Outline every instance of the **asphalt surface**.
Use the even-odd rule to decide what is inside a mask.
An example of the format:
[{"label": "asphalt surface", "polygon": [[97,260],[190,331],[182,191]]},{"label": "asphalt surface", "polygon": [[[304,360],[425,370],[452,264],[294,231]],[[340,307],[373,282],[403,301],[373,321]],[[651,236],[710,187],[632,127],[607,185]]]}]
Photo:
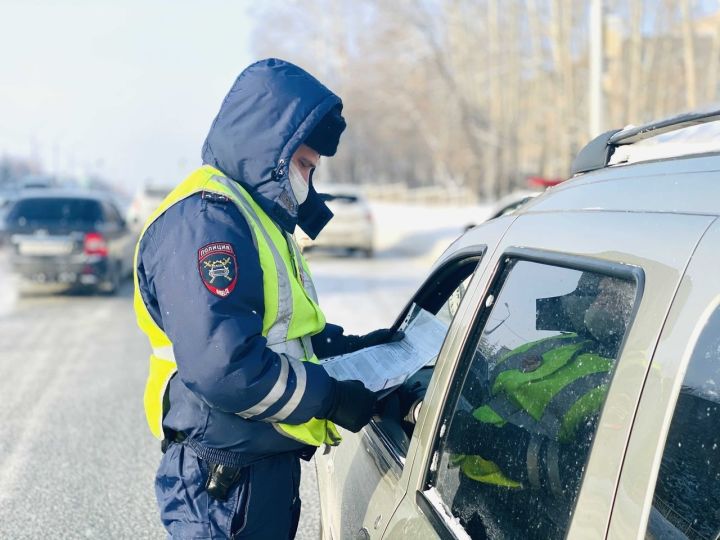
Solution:
[{"label": "asphalt surface", "polygon": [[[153,491],[154,472],[160,457],[159,445],[146,428],[142,404],[149,346],[133,320],[131,283],[126,282],[116,297],[63,294],[42,294],[18,298],[7,294],[13,285],[6,275],[0,275],[0,287],[6,295],[0,298],[0,429],[0,539],[73,538],[161,539],[166,537],[158,518]],[[323,307],[330,321],[342,324],[352,333],[360,333],[390,324],[426,273],[429,263],[396,258],[392,253],[384,253],[372,260],[312,255],[311,264]],[[302,487],[303,513],[297,539],[319,538],[319,504],[313,463],[305,464]]]}]

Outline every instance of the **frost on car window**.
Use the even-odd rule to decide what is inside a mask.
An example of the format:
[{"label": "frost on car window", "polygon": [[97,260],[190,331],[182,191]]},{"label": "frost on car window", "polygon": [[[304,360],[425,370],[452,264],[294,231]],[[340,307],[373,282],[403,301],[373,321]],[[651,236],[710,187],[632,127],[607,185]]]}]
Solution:
[{"label": "frost on car window", "polygon": [[503,275],[503,284],[479,335],[471,346],[472,359],[453,411],[449,415],[449,427],[441,448],[435,486],[445,505],[472,538],[561,538],[565,535],[619,348],[628,326],[636,294],[636,283],[610,276],[525,261],[510,262]]},{"label": "frost on car window", "polygon": [[705,326],[695,346],[678,398],[663,455],[653,500],[653,505],[648,525],[647,538],[665,538],[716,539],[720,530],[720,310],[716,310]]}]

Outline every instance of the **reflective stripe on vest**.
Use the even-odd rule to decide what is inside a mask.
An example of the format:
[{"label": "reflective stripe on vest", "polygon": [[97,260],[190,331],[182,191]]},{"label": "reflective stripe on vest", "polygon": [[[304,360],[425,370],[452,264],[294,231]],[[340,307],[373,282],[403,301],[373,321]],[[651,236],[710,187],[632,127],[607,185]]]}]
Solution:
[{"label": "reflective stripe on vest", "polygon": [[[584,352],[591,342],[572,333],[548,338],[520,347],[506,355],[492,371],[492,398],[486,403],[473,411],[473,416],[479,421],[501,427],[508,423],[518,426],[533,435],[545,437],[554,442],[567,442],[571,441],[580,422],[600,410],[607,388],[607,380],[612,367],[612,360],[592,353]],[[461,469],[467,476],[481,482],[510,487],[513,481],[504,476],[497,465],[478,456],[470,456],[474,460],[464,462]]]},{"label": "reflective stripe on vest", "polygon": [[451,456],[451,464],[459,467],[464,475],[478,482],[510,488],[523,488],[522,484],[507,477],[494,462],[487,460],[477,455],[462,455],[461,454]]},{"label": "reflective stripe on vest", "polygon": [[[142,232],[141,239],[149,226],[171,206],[196,193],[208,191],[224,195],[234,202],[248,223],[260,256],[265,297],[265,315],[263,319],[263,334],[267,339],[269,348],[280,355],[281,373],[271,391],[252,407],[236,413],[245,418],[251,418],[266,411],[286,392],[290,370],[295,374],[296,386],[286,405],[265,421],[280,422],[293,413],[302,399],[307,381],[307,375],[302,361],[318,362],[313,352],[310,336],[322,330],[326,321],[317,303],[317,297],[304,260],[291,236],[283,234],[243,188],[212,167],[204,166],[196,171],[171,192],[149,219]],[[170,339],[153,321],[140,295],[137,276],[135,272],[135,294],[134,303],[139,326],[148,335],[153,351],[145,394],[145,411],[151,430],[156,437],[162,438],[163,403],[168,383],[177,369]],[[333,424],[325,420],[312,419],[304,424],[298,425],[273,424],[277,430],[285,435],[311,445],[338,444],[339,436]],[[134,257],[136,270],[140,240]],[[290,277],[289,269],[295,270],[294,277]]]},{"label": "reflective stripe on vest", "polygon": [[[583,419],[576,414],[571,414],[578,402],[605,389],[608,375],[612,367],[612,360],[584,351],[591,342],[571,334],[542,340],[509,355],[493,371],[492,391],[493,397],[485,404],[474,411],[475,418],[482,422],[494,424],[499,427],[509,422],[522,428],[529,432],[562,442],[571,440],[578,425]],[[601,404],[595,398],[590,414],[598,411]],[[523,370],[523,363],[536,362],[532,370]]]}]

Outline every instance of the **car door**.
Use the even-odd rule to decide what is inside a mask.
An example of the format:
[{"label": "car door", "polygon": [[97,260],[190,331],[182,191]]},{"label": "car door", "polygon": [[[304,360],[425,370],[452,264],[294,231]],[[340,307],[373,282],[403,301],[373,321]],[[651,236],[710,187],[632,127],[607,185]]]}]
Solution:
[{"label": "car door", "polygon": [[[386,529],[385,538],[475,537],[512,538],[518,534],[530,538],[601,538],[606,534],[617,482],[634,413],[658,336],[692,249],[711,220],[705,216],[589,212],[521,214],[503,238],[492,257],[487,258],[477,272],[483,274],[465,298],[452,326],[458,330],[445,341],[423,409],[426,415],[413,440],[416,454],[408,480],[408,489]],[[584,275],[631,287],[634,295],[622,305],[630,314],[616,353],[604,353],[610,365],[596,419],[589,423],[574,458],[559,473],[571,475],[563,488],[554,491],[546,465],[538,488],[525,478],[521,495],[508,495],[517,485],[474,485],[474,496],[456,499],[461,487],[468,492],[467,470],[453,463],[454,454],[448,443],[457,433],[452,424],[458,411],[476,406],[478,388],[486,388],[493,361],[519,348],[522,340],[534,341],[557,335],[565,324],[585,325],[584,319],[561,314],[541,317],[541,307],[564,305],[560,299],[579,289]],[[541,441],[544,460],[551,445],[565,449],[557,441]],[[528,450],[528,466],[536,454]],[[548,335],[548,323],[558,326]],[[494,450],[502,464],[502,450]],[[553,496],[564,503],[553,503]]]},{"label": "car door", "polygon": [[[380,410],[366,427],[357,434],[342,431],[343,443],[316,457],[323,512],[327,516],[325,535],[334,538],[355,538],[358,534],[363,535],[379,529],[383,521],[387,522],[398,499],[404,493],[400,486],[412,431],[402,423],[409,410],[401,411],[402,403],[391,395],[380,406]],[[412,302],[435,314],[440,320],[449,325],[463,295],[474,269],[482,256],[484,246],[479,246],[473,250],[467,250],[448,261],[431,274],[430,278],[414,297]],[[434,369],[430,365],[415,376],[414,380],[423,381],[430,378],[423,372]],[[366,517],[372,514],[372,519],[369,528]]]},{"label": "car door", "polygon": [[720,265],[720,223],[715,222],[699,244],[684,275],[666,322],[646,380],[633,428],[614,506],[608,537],[613,539],[636,538],[717,538],[720,533],[720,397],[720,275]]},{"label": "car door", "polygon": [[[356,435],[341,429],[343,440],[340,445],[316,454],[323,537],[336,539],[355,538],[380,538],[396,506],[405,493],[412,454],[408,452],[416,429],[423,417],[422,410],[412,426],[402,420],[408,411],[400,411],[398,403],[392,395],[382,403],[383,410],[371,420],[370,424]],[[432,270],[428,278],[398,316],[396,326],[403,320],[413,304],[418,305],[432,313],[449,325],[449,334],[453,332],[454,316],[463,309],[462,298],[472,287],[474,271],[485,255],[486,245],[461,239],[449,249]],[[497,241],[507,228],[512,219],[508,218],[491,224],[484,239],[488,242]],[[419,384],[424,391],[434,367],[429,365],[403,387],[414,388]],[[443,350],[449,341],[446,337]]]}]

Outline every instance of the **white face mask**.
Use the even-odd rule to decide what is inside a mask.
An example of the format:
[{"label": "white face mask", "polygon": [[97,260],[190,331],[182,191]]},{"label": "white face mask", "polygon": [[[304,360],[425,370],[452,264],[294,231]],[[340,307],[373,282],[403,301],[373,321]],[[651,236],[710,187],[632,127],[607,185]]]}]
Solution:
[{"label": "white face mask", "polygon": [[289,179],[292,190],[299,205],[303,204],[307,198],[309,191],[309,182],[306,182],[299,169],[291,160],[289,170]]}]

